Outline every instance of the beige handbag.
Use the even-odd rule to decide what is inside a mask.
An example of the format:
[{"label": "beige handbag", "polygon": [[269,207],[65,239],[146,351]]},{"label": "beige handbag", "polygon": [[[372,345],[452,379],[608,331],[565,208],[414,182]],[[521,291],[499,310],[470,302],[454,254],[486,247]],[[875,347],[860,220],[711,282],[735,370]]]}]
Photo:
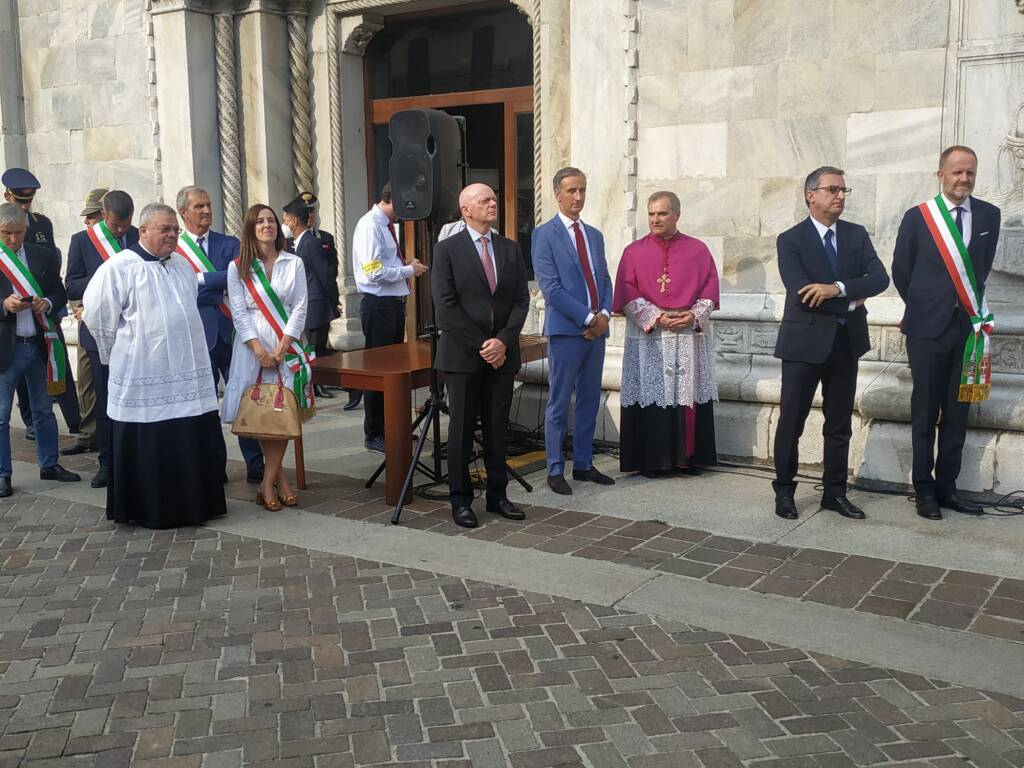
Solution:
[{"label": "beige handbag", "polygon": [[271,440],[288,440],[300,438],[301,430],[298,404],[294,393],[284,386],[280,371],[277,372],[277,384],[267,384],[263,382],[261,367],[256,383],[246,389],[240,401],[235,419],[232,426],[232,433],[237,436]]}]

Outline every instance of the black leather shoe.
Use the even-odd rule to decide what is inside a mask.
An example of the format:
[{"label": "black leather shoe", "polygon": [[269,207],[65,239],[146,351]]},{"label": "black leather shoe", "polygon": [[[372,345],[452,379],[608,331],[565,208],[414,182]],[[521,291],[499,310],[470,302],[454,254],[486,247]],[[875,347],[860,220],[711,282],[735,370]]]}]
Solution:
[{"label": "black leather shoe", "polygon": [[643,477],[649,479],[658,479],[662,477],[662,471],[658,470],[643,470],[638,473]]},{"label": "black leather shoe", "polygon": [[32,426],[27,426],[25,432],[24,436],[26,440],[32,441],[36,440],[34,429]]},{"label": "black leather shoe", "polygon": [[823,509],[827,509],[838,512],[842,516],[849,519],[861,520],[866,518],[865,513],[845,496],[839,496],[835,497],[823,497],[820,505]]},{"label": "black leather shoe", "polygon": [[13,494],[13,490],[10,478],[6,477],[0,477],[0,498],[5,498],[10,496]]},{"label": "black leather shoe", "polygon": [[794,520],[798,518],[798,511],[793,497],[787,496],[776,497],[775,504],[775,514],[781,518],[789,520]]},{"label": "black leather shoe", "polygon": [[930,520],[941,520],[942,516],[938,501],[934,496],[923,494],[916,495],[915,503],[917,514],[921,517]]},{"label": "black leather shoe", "polygon": [[90,487],[95,488],[105,488],[108,484],[108,469],[101,466],[90,481]]},{"label": "black leather shoe", "polygon": [[367,438],[364,442],[364,445],[367,450],[379,453],[385,453],[385,444],[384,437]]},{"label": "black leather shoe", "polygon": [[79,443],[76,443],[60,450],[60,454],[66,456],[70,456],[82,454],[94,450],[93,448],[88,445]]},{"label": "black leather shoe", "polygon": [[70,472],[57,464],[50,468],[40,469],[40,479],[45,480],[55,480],[59,482],[77,482],[81,480],[81,476],[76,473]]},{"label": "black leather shoe", "polygon": [[510,520],[522,520],[526,519],[525,513],[513,503],[507,499],[503,499],[495,505],[488,504],[487,509],[488,511],[499,515]]},{"label": "black leather shoe", "polygon": [[984,513],[984,507],[981,505],[960,495],[959,493],[954,491],[952,495],[938,498],[938,503],[940,507],[952,510],[965,515],[980,515]]},{"label": "black leather shoe", "polygon": [[460,527],[469,528],[476,528],[479,524],[476,516],[469,505],[463,506],[453,507],[452,514],[454,523]]},{"label": "black leather shoe", "polygon": [[349,393],[349,401],[343,406],[343,410],[350,411],[359,407],[362,399],[362,390],[358,390]]},{"label": "black leather shoe", "polygon": [[685,475],[694,476],[700,476],[702,472],[701,468],[696,466],[692,466],[682,467],[678,468],[678,473]]},{"label": "black leather shoe", "polygon": [[329,399],[334,399],[335,395],[326,389],[322,387],[315,388],[315,396],[320,398]]},{"label": "black leather shoe", "polygon": [[572,495],[572,491],[571,487],[566,481],[563,474],[556,475],[547,475],[547,484],[552,491],[561,495]]},{"label": "black leather shoe", "polygon": [[614,479],[602,473],[592,466],[589,470],[573,470],[572,475],[573,479],[578,481],[591,482],[601,485],[609,486],[616,484]]}]

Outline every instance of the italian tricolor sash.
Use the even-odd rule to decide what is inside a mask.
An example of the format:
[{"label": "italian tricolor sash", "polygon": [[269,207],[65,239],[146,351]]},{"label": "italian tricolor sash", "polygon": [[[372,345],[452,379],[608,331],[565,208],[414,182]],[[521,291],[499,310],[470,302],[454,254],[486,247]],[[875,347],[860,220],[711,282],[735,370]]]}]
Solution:
[{"label": "italian tricolor sash", "polygon": [[[203,250],[188,233],[183,230],[180,234],[176,252],[183,256],[197,274],[216,271],[216,269]],[[220,311],[229,319],[233,319],[230,309],[224,301],[219,306]]]},{"label": "italian tricolor sash", "polygon": [[[47,392],[52,395],[59,395],[65,391],[66,349],[57,332],[56,326],[50,317],[42,313],[33,313],[42,333],[47,347]],[[13,291],[22,297],[42,297],[43,293],[36,279],[14,251],[10,250],[6,245],[0,242],[0,270],[11,283]]]},{"label": "italian tricolor sash", "polygon": [[122,248],[117,240],[106,226],[105,222],[102,219],[94,225],[86,230],[87,234],[104,262],[114,255],[120,252]]},{"label": "italian tricolor sash", "polygon": [[953,282],[960,302],[971,319],[972,331],[966,342],[958,398],[959,402],[980,402],[988,399],[991,388],[991,335],[994,330],[994,318],[988,307],[986,298],[978,287],[971,258],[963,239],[940,194],[933,199],[919,205],[919,209]]},{"label": "italian tricolor sash", "polygon": [[[283,304],[273,288],[260,262],[254,259],[250,275],[243,282],[263,316],[279,338],[283,338],[288,316]],[[312,371],[311,364],[316,356],[312,346],[305,346],[297,340],[292,342],[285,356],[285,362],[294,375],[293,389],[301,410],[309,412],[315,405],[312,384]]]}]

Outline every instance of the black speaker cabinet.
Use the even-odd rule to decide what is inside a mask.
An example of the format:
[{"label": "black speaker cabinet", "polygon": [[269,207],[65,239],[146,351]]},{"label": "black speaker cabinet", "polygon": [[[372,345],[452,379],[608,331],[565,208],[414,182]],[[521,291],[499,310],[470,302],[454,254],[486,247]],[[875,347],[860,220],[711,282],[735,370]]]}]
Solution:
[{"label": "black speaker cabinet", "polygon": [[389,136],[393,147],[390,162],[390,177],[395,215],[402,220],[431,220],[446,222],[455,217],[459,211],[458,196],[461,189],[460,163],[462,152],[462,134],[457,119],[442,111],[431,109],[410,109],[394,113],[389,122]]}]

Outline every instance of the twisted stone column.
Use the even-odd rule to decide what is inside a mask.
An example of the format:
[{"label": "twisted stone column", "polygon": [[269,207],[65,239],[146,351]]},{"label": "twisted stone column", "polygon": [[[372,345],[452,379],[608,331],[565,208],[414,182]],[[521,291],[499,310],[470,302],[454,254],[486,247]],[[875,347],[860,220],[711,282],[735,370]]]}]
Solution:
[{"label": "twisted stone column", "polygon": [[308,52],[307,15],[303,13],[294,13],[287,16],[289,65],[291,92],[292,122],[292,141],[294,180],[297,192],[313,192],[314,186],[313,153],[313,140],[310,79]]},{"label": "twisted stone column", "polygon": [[344,166],[344,140],[341,110],[342,89],[339,57],[341,52],[338,44],[340,20],[340,15],[329,10],[327,21],[327,50],[328,54],[330,150],[332,183],[333,215],[333,224],[336,244],[340,263],[345,266],[339,270],[339,279],[348,274],[347,241],[343,176]]},{"label": "twisted stone column", "polygon": [[542,97],[541,64],[541,8],[542,0],[534,0],[532,17],[533,95],[534,104],[533,119],[534,179],[534,215],[535,225],[540,225],[542,221],[542,202],[544,191],[544,184],[542,164]]},{"label": "twisted stone column", "polygon": [[242,233],[242,195],[236,73],[235,66],[234,23],[232,14],[216,14],[214,18],[215,30],[217,111],[224,224],[224,232],[237,236]]}]

